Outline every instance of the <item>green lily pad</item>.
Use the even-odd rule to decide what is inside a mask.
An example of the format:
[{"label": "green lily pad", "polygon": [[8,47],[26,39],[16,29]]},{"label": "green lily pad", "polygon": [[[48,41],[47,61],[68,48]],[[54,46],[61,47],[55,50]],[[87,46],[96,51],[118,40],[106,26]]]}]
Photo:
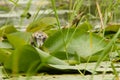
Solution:
[{"label": "green lily pad", "polygon": [[35,70],[37,64],[40,63],[41,60],[38,53],[37,52],[32,46],[25,45],[25,46],[20,47],[15,50],[5,62],[4,65],[5,68],[12,71],[13,72],[26,72],[30,69],[33,68],[31,69]]},{"label": "green lily pad", "polygon": [[[99,52],[103,50],[106,45],[106,41],[105,43],[104,39],[93,33],[89,33],[82,31],[79,27],[78,29],[72,28],[70,29],[63,29],[62,31],[58,31],[47,39],[43,46],[44,49],[45,47],[45,50],[49,52],[53,55],[55,55],[53,54],[57,55],[57,53],[64,52],[66,53],[65,57],[66,57],[65,59],[67,59],[67,57],[66,55],[68,55],[68,59],[69,58],[69,54],[75,55],[76,54],[79,56],[77,57],[81,57],[85,59],[94,54]],[[61,56],[63,56],[62,54]]]},{"label": "green lily pad", "polygon": [[66,62],[55,57],[50,55],[49,53],[44,52],[41,50],[37,48],[36,47],[37,52],[38,52],[43,63],[50,64],[58,65],[56,64],[61,65],[68,65]]},{"label": "green lily pad", "polygon": [[13,72],[30,72],[28,71],[35,73],[33,72],[39,70],[42,68],[38,68],[40,65],[44,67],[45,65],[49,64],[58,65],[56,64],[61,65],[68,65],[67,63],[59,59],[48,54],[49,53],[44,52],[37,48],[35,48],[30,45],[26,45],[22,46],[16,49],[9,57],[4,63],[5,70],[6,69],[11,70]]}]

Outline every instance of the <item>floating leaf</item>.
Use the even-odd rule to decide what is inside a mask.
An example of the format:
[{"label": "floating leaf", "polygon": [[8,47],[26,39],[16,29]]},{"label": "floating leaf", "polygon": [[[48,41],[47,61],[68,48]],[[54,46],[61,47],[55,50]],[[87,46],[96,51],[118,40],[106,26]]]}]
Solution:
[{"label": "floating leaf", "polygon": [[26,72],[30,70],[31,71],[33,71],[37,69],[39,64],[40,66],[43,62],[45,64],[41,66],[43,66],[48,64],[52,64],[56,65],[54,64],[63,65],[69,65],[63,61],[52,56],[47,53],[46,53],[42,51],[37,48],[36,49],[30,45],[24,45],[24,46],[17,48],[10,56],[5,62],[4,64],[5,68],[13,71],[14,72]]},{"label": "floating leaf", "polygon": [[94,34],[90,35],[90,33],[85,33],[73,39],[70,43],[67,50],[69,53],[76,53],[80,56],[84,58],[85,58],[94,54],[104,49],[105,45],[106,45],[105,42],[103,42],[102,38],[101,38],[98,36]]},{"label": "floating leaf", "polygon": [[5,68],[13,71],[14,72],[25,72],[28,71],[32,66],[35,70],[36,65],[39,63],[40,63],[41,60],[38,53],[37,52],[32,46],[24,45],[26,46],[23,46],[19,48],[16,49],[10,56],[6,61],[4,64]]},{"label": "floating leaf", "polygon": [[44,48],[45,46],[45,50],[48,49],[47,51],[48,51],[53,55],[62,52],[66,52],[68,55],[69,58],[69,54],[77,54],[79,57],[86,58],[89,56],[90,56],[104,49],[104,48],[106,44],[106,43],[102,38],[98,36],[93,33],[87,33],[81,30],[79,29],[81,28],[76,29],[72,28],[74,29],[63,29],[62,31],[58,31],[46,40],[46,41],[43,46]]},{"label": "floating leaf", "polygon": [[36,48],[36,50],[37,50],[39,54],[41,59],[44,63],[58,65],[56,64],[61,65],[69,65],[67,63],[55,57],[54,57],[47,53],[40,50],[41,49]]}]

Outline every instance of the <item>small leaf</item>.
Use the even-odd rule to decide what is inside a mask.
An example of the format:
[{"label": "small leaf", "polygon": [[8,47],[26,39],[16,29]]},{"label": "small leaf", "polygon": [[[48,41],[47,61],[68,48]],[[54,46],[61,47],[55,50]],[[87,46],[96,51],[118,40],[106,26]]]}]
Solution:
[{"label": "small leaf", "polygon": [[105,31],[110,31],[117,32],[119,30],[120,26],[120,24],[118,23],[114,24],[108,24],[108,25],[105,29]]},{"label": "small leaf", "polygon": [[12,52],[12,50],[6,49],[1,49],[0,47],[0,63],[4,63],[8,58]]},{"label": "small leaf", "polygon": [[0,42],[0,48],[13,48],[11,44],[7,42]]},{"label": "small leaf", "polygon": [[12,25],[4,25],[6,26],[2,26],[0,29],[0,36],[3,36],[7,34],[12,33],[17,31],[15,27]]},{"label": "small leaf", "polygon": [[46,30],[51,29],[51,26],[52,28],[54,24],[55,25],[57,23],[56,18],[52,17],[45,17],[41,19],[38,19],[30,24],[27,28],[26,31],[30,32],[34,32],[39,30],[43,31],[41,30]]},{"label": "small leaf", "polygon": [[43,62],[48,64],[61,65],[69,65],[67,63],[62,60],[59,59],[53,56],[52,56],[49,54],[40,50],[41,49],[36,48],[36,49],[38,52],[42,61]]}]

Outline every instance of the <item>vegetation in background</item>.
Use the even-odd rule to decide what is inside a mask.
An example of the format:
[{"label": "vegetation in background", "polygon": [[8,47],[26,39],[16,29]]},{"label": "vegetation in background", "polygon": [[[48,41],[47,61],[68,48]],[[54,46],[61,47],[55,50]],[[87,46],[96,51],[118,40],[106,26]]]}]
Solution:
[{"label": "vegetation in background", "polygon": [[[120,4],[120,0],[110,0],[108,4],[105,4],[108,0],[101,1],[97,0],[96,1],[86,0],[87,1],[81,0],[69,0],[69,3],[65,4],[68,6],[64,9],[69,9],[70,13],[68,15],[68,20],[67,20],[69,24],[65,26],[61,26],[60,18],[59,17],[58,10],[59,10],[56,5],[57,1],[55,0],[51,0],[52,9],[54,14],[55,15],[50,17],[46,16],[38,17],[38,14],[40,10],[40,6],[34,15],[34,17],[31,23],[27,26],[25,31],[19,31],[14,25],[10,25],[6,23],[4,26],[0,27],[0,63],[2,64],[3,68],[7,74],[12,74],[16,76],[22,73],[25,73],[28,77],[37,73],[40,73],[45,72],[54,74],[55,73],[78,73],[84,76],[86,72],[87,71],[94,76],[94,74],[99,66],[103,61],[109,61],[113,70],[115,77],[118,77],[118,74],[113,63],[118,61],[119,63],[120,57],[119,50],[120,45],[119,41],[120,29],[119,30],[120,25],[117,18],[116,17],[119,11]],[[38,31],[42,31],[48,35],[48,37],[40,48],[37,47],[30,44],[32,36],[33,33]],[[20,24],[21,25],[25,18],[28,17],[29,10],[32,2],[32,0],[29,0],[28,3],[25,8],[21,17]],[[96,64],[92,70],[91,68],[91,70],[87,68],[87,64],[92,63],[92,62],[96,62]],[[86,63],[86,66],[83,68],[77,67],[79,68],[75,67],[79,65]],[[14,3],[15,7],[17,7],[19,0]],[[110,55],[115,52],[115,55]],[[9,0],[13,3],[15,1]],[[95,23],[94,25],[94,21],[98,21]],[[96,26],[99,26],[98,29]],[[96,25],[96,23],[100,24]],[[86,70],[86,71],[82,71],[84,70],[82,69]],[[50,71],[53,70],[53,72]]]}]

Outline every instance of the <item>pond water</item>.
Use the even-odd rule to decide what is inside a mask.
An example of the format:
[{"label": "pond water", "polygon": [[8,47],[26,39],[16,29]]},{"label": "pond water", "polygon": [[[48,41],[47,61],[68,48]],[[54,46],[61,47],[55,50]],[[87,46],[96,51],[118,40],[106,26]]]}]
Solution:
[{"label": "pond water", "polygon": [[[2,25],[8,23],[12,23],[17,27],[24,27],[28,26],[30,22],[32,22],[33,19],[35,14],[37,13],[39,6],[40,8],[40,10],[38,15],[39,17],[44,16],[54,16],[54,13],[52,12],[52,8],[50,0],[32,0],[32,3],[30,8],[28,12],[29,12],[31,16],[32,17],[28,19],[26,18],[23,19],[21,23],[21,16],[24,12],[25,14],[25,9],[27,5],[30,0],[19,0],[18,5],[13,4],[13,3],[8,0],[0,0],[0,25]],[[69,8],[67,7],[69,7],[68,3],[69,5],[69,0],[57,0],[56,5],[58,9],[58,12],[61,24],[64,25],[66,25],[68,20],[69,15],[68,15],[70,11],[68,10]],[[83,3],[83,10],[85,7],[89,7],[87,8],[86,9],[85,14],[86,16],[88,12],[92,14],[93,15],[97,15],[95,14],[96,10],[95,12],[95,7],[96,5],[94,0],[93,1],[87,0],[85,0]],[[92,18],[91,20],[90,18],[90,21],[93,25],[94,26],[98,25],[100,21],[101,20]],[[117,11],[115,15],[116,17],[116,19],[111,22],[117,22],[119,23],[120,22],[119,18],[120,20],[120,11]],[[103,4],[103,6],[107,6],[109,5],[109,1],[107,4]],[[120,5],[118,8],[119,8],[118,10],[120,9]],[[74,1],[73,2],[74,4]]]}]

